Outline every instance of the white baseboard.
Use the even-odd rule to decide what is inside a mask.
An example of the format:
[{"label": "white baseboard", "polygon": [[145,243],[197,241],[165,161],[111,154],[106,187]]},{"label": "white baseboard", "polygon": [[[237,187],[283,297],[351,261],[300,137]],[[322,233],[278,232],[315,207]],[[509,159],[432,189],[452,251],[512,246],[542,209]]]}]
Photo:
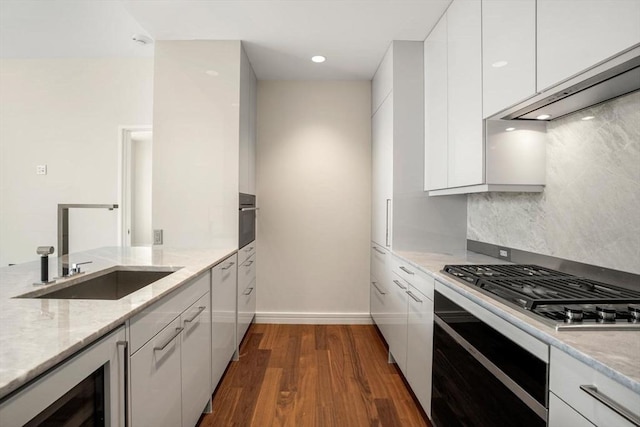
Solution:
[{"label": "white baseboard", "polygon": [[369,313],[317,313],[295,312],[257,312],[255,318],[255,323],[274,324],[374,324]]}]

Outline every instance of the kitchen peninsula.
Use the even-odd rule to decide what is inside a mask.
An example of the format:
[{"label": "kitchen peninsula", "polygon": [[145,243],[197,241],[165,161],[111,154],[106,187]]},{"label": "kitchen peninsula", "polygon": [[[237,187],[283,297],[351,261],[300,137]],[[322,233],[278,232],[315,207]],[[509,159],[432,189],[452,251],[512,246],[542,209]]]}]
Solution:
[{"label": "kitchen peninsula", "polygon": [[[118,300],[103,300],[15,298],[20,295],[33,291],[39,276],[39,261],[31,262],[0,269],[0,321],[3,325],[0,331],[0,397],[5,396],[108,333],[148,307],[208,270],[236,251],[231,248],[207,249],[175,249],[143,247],[112,247],[72,254],[73,259],[79,261],[92,261],[85,276],[116,266],[122,266],[153,269],[159,267],[180,268],[173,273],[145,287]],[[56,266],[53,258],[50,266]]]}]

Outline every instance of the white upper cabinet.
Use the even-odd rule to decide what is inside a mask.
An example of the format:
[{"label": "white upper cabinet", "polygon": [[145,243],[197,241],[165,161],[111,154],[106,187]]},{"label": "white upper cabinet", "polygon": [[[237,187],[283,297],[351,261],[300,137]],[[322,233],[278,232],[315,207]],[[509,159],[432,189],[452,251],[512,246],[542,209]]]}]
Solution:
[{"label": "white upper cabinet", "polygon": [[492,0],[455,0],[424,42],[425,85],[425,187],[431,196],[493,191],[539,192],[544,189],[546,129],[545,124],[503,121],[493,123],[483,119],[535,94],[535,0],[504,1]]},{"label": "white upper cabinet", "polygon": [[240,73],[241,82],[240,87],[240,112],[239,116],[240,120],[239,137],[239,192],[243,193],[252,194],[256,194],[255,185],[256,141],[256,110],[257,82],[256,77],[244,49],[242,49]]},{"label": "white upper cabinet", "polygon": [[425,97],[425,136],[426,141],[425,150],[425,190],[433,190],[447,188],[447,167],[448,157],[447,150],[448,130],[447,119],[448,115],[447,74],[447,18],[446,13],[440,20],[425,41],[424,46],[424,67],[425,79],[424,83]]},{"label": "white upper cabinet", "polygon": [[640,42],[640,0],[537,0],[537,87],[538,93]]},{"label": "white upper cabinet", "polygon": [[481,0],[453,1],[447,12],[448,44],[448,139],[448,187],[457,187],[481,184],[484,182],[484,155],[483,142],[482,97],[481,20]]},{"label": "white upper cabinet", "polygon": [[534,95],[536,91],[536,0],[482,0],[482,41],[483,117],[487,118]]}]

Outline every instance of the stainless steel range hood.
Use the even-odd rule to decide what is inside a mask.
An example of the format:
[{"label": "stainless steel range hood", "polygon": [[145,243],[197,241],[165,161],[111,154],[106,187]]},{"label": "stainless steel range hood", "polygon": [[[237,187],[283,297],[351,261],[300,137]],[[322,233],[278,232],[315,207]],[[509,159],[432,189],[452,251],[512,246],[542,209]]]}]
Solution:
[{"label": "stainless steel range hood", "polygon": [[504,111],[493,117],[494,119],[517,120],[535,120],[542,115],[549,115],[548,120],[553,120],[569,114],[640,89],[640,44],[569,79],[556,85],[517,105]]}]

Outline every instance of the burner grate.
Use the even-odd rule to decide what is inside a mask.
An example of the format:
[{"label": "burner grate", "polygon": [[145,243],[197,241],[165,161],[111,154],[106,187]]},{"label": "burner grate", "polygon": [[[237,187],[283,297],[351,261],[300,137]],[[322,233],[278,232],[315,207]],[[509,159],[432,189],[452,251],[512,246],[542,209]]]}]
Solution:
[{"label": "burner grate", "polygon": [[535,265],[484,264],[486,265],[445,265],[444,271],[452,275],[475,285],[482,279],[489,278],[524,278],[531,279],[538,278],[570,276],[571,275]]}]

